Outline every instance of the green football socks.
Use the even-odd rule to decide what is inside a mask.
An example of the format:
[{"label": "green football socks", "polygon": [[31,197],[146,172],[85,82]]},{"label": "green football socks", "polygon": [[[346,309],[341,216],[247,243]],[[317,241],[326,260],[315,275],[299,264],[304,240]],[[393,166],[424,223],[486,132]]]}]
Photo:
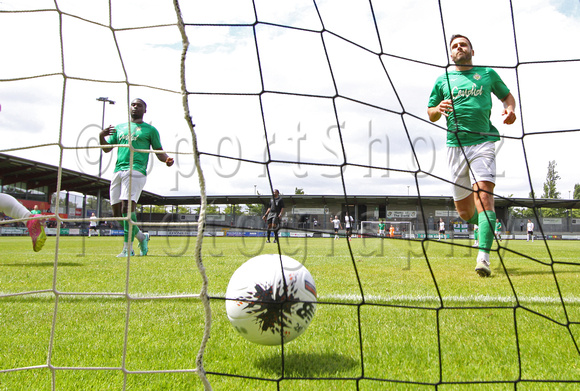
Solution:
[{"label": "green football socks", "polygon": [[479,224],[479,218],[477,213],[473,213],[475,214],[468,220],[467,219],[467,223],[472,224]]},{"label": "green football socks", "polygon": [[[136,223],[137,223],[137,219],[136,214],[137,213],[133,212],[131,214],[131,220],[136,224],[133,224],[131,240],[132,243],[135,237],[139,232],[140,230]],[[494,220],[495,222],[495,219]]]},{"label": "green football socks", "polygon": [[[129,224],[127,220],[125,218],[122,222],[124,231],[124,242],[126,243],[128,242],[129,232]],[[126,218],[128,214],[124,213],[123,212],[122,217]]]},{"label": "green football socks", "polygon": [[[132,211],[131,215],[131,219],[134,223],[132,227],[132,229],[130,241],[131,243],[133,242],[135,237],[139,232],[139,227],[136,225],[137,221],[136,213]],[[123,220],[124,238],[124,242],[129,242],[129,223],[127,220]],[[124,213],[121,215],[126,218],[128,214]]]},{"label": "green football socks", "polygon": [[484,252],[489,253],[493,243],[494,237],[494,226],[496,219],[496,215],[495,211],[485,211],[478,214],[479,238],[479,250]]}]

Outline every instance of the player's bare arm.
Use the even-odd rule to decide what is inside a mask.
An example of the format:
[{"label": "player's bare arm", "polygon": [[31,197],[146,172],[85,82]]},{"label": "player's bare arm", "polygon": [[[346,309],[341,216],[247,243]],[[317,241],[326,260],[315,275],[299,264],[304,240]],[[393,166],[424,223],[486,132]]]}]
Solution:
[{"label": "player's bare arm", "polygon": [[504,123],[509,125],[514,123],[516,119],[516,115],[514,111],[516,107],[516,102],[514,97],[510,92],[502,101],[502,102],[504,106],[504,110],[502,115],[505,115]]},{"label": "player's bare arm", "polygon": [[431,122],[435,122],[439,120],[442,115],[447,117],[448,115],[453,109],[452,100],[443,100],[437,106],[428,108],[428,115]]},{"label": "player's bare arm", "polygon": [[[99,132],[100,145],[104,146],[108,146],[109,144],[105,138],[115,133],[116,131],[115,126],[111,125]],[[112,151],[113,147],[109,147],[101,149],[106,153]]]},{"label": "player's bare arm", "polygon": [[[159,160],[167,165],[167,167],[171,167],[174,163],[174,159],[170,157],[164,152],[161,153],[157,152],[156,155],[158,159]],[[164,151],[161,149],[156,149],[156,151]]]}]

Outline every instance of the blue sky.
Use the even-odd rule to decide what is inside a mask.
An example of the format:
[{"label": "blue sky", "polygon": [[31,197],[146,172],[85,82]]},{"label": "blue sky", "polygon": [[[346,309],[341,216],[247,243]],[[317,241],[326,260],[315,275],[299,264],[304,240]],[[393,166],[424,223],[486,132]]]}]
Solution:
[{"label": "blue sky", "polygon": [[[258,0],[254,11],[251,1],[189,1],[180,3],[190,43],[186,66],[186,80],[202,161],[208,194],[238,194],[269,193],[270,184],[289,195],[297,186],[310,194],[341,194],[343,190],[339,166],[346,161],[345,186],[349,194],[450,195],[445,159],[443,120],[434,125],[427,121],[426,104],[434,81],[449,63],[446,45],[449,36],[457,32],[469,36],[475,48],[474,63],[495,67],[518,101],[518,121],[513,126],[503,126],[499,101],[494,107],[491,120],[506,138],[498,146],[498,196],[527,197],[532,187],[540,195],[550,159],[556,161],[561,178],[558,189],[566,199],[578,179],[575,156],[580,132],[557,133],[561,130],[577,130],[580,83],[576,73],[580,51],[576,38],[580,36],[580,10],[576,0],[493,0],[485,1],[445,0],[373,1],[376,28],[367,1],[317,1],[290,2]],[[61,20],[52,1],[1,1],[1,11],[48,10],[22,13],[0,12],[0,32],[4,38],[0,44],[5,60],[0,66],[0,129],[4,136],[1,152],[58,165],[61,154],[64,167],[96,175],[98,171],[96,138],[101,122],[102,104],[95,99],[103,95],[117,102],[106,106],[105,125],[126,121],[128,101],[139,96],[149,103],[145,119],[160,129],[164,149],[178,160],[172,169],[155,163],[145,190],[167,195],[199,194],[197,177],[191,154],[191,136],[185,123],[179,90],[180,38],[172,1],[113,1],[111,29],[107,1],[58,1]],[[105,155],[103,177],[112,175],[111,155]],[[266,142],[275,163],[265,166]],[[420,166],[417,186],[412,172]]]}]

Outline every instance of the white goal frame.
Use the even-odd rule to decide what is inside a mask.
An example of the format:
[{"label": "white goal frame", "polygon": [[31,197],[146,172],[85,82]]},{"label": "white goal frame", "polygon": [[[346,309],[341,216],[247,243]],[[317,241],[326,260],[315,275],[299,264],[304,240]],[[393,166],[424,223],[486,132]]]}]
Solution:
[{"label": "white goal frame", "polygon": [[[392,224],[395,228],[395,234],[394,238],[398,238],[409,239],[415,238],[414,226],[411,221],[394,221],[384,220],[385,226],[385,238],[389,238],[389,228]],[[375,237],[380,238],[378,228],[380,221],[362,221],[360,225],[360,233],[362,237]]]}]

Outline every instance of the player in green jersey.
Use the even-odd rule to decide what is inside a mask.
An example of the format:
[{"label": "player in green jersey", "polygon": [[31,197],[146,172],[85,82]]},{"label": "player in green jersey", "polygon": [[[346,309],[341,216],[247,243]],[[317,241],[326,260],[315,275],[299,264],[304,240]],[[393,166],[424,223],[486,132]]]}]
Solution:
[{"label": "player in green jersey", "polygon": [[385,237],[385,229],[386,225],[384,221],[385,220],[380,220],[378,224],[378,236],[383,237]]},{"label": "player in green jersey", "polygon": [[498,220],[500,219],[496,219],[495,228],[495,234],[496,238],[500,241],[502,241],[501,235],[502,227],[502,223]]},{"label": "player in green jersey", "polygon": [[[132,221],[136,223],[136,204],[146,183],[147,167],[150,153],[146,152],[132,152],[129,147],[118,147],[117,158],[113,179],[111,180],[110,197],[114,217],[125,217],[130,213]],[[163,151],[159,134],[156,128],[144,122],[143,117],[146,112],[147,104],[141,99],[136,99],[131,102],[130,112],[131,122],[121,124],[115,127],[110,126],[100,132],[100,144],[104,146],[103,150],[106,154],[114,148],[106,146],[117,144],[129,146],[130,138],[133,149],[162,151],[155,153],[156,157],[170,167],[175,161]],[[133,229],[129,233],[129,221],[123,220],[124,232],[124,244],[123,251],[117,256],[122,257],[134,254],[132,247],[133,239],[138,238],[141,256],[147,255],[149,236],[141,232],[136,224],[133,224]],[[131,155],[133,155],[133,164],[131,168]],[[129,200],[131,200],[131,208],[129,213]]]},{"label": "player in green jersey", "polygon": [[481,276],[487,276],[491,274],[489,255],[494,236],[494,225],[496,218],[493,193],[495,186],[495,142],[499,140],[499,132],[491,123],[492,94],[502,101],[504,108],[504,124],[513,124],[516,119],[515,111],[516,104],[515,99],[497,73],[491,68],[473,66],[472,58],[474,51],[468,38],[461,35],[453,35],[450,41],[450,56],[455,65],[455,70],[451,70],[437,79],[430,96],[428,106],[429,121],[436,122],[443,116],[447,119],[447,156],[452,178],[455,207],[461,218],[472,224],[479,224],[479,248],[475,270]]}]

